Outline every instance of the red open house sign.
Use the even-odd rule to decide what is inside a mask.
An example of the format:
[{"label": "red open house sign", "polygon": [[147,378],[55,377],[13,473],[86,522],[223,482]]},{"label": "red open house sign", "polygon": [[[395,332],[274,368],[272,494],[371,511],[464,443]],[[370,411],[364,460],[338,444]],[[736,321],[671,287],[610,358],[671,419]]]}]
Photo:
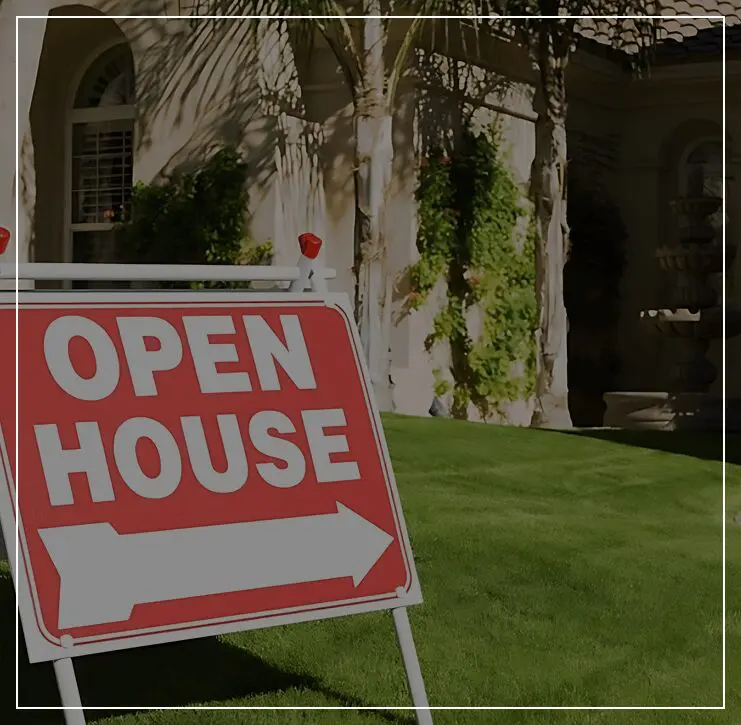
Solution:
[{"label": "red open house sign", "polygon": [[[346,296],[239,293],[21,293],[19,315],[18,430],[15,415],[15,362],[13,354],[0,357],[0,515],[7,540],[14,539],[16,495],[19,513],[19,564],[16,576],[24,633],[31,662],[420,603],[421,596],[393,473]],[[0,339],[12,341],[16,332],[15,305],[7,301],[0,305]]]}]

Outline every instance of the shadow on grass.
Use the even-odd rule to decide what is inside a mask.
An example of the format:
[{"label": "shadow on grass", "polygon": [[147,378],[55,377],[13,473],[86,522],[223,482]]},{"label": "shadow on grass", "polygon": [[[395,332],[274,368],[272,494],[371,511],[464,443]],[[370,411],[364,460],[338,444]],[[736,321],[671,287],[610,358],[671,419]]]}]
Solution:
[{"label": "shadow on grass", "polygon": [[[723,457],[723,437],[721,432],[687,431],[643,431],[600,429],[576,429],[561,432],[570,435],[586,437],[632,446],[689,456],[705,460],[721,461]],[[741,434],[726,435],[726,461],[741,466]]]},{"label": "shadow on grass", "polygon": [[[88,710],[85,715],[88,723],[134,711],[138,708],[183,707],[198,704],[215,703],[294,688],[313,690],[348,708],[364,707],[369,704],[330,688],[311,676],[282,670],[241,649],[213,637],[195,640],[82,657],[74,662],[83,705],[87,707],[126,707],[126,710]],[[9,572],[0,572],[0,621],[5,623],[0,630],[0,676],[3,688],[0,697],[0,722],[22,725],[58,725],[63,719],[59,710],[15,711],[13,655],[15,634],[12,625],[15,607],[13,587]],[[19,651],[19,704],[23,707],[60,707],[60,702],[51,663],[29,664],[21,632]],[[375,711],[375,717],[400,725],[411,723],[409,718],[393,712]]]}]

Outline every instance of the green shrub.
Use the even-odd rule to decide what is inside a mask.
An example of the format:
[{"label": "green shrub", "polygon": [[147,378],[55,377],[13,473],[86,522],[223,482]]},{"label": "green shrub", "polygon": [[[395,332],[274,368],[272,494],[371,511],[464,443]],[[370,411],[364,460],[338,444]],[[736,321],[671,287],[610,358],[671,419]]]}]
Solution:
[{"label": "green shrub", "polygon": [[[270,264],[272,260],[272,243],[257,244],[249,237],[246,213],[248,202],[246,187],[246,166],[235,149],[226,146],[212,156],[202,167],[193,172],[177,174],[160,184],[136,184],[133,191],[130,217],[117,227],[117,245],[121,250],[125,262],[168,264],[188,264],[255,265]],[[174,283],[166,286],[203,288],[246,287],[250,283],[207,282],[203,283]]]}]

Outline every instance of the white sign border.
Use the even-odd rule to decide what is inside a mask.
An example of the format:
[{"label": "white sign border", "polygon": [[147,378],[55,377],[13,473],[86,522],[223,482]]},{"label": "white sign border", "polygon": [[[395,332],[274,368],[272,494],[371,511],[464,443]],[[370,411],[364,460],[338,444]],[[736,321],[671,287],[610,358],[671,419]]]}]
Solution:
[{"label": "white sign border", "polygon": [[[86,309],[147,307],[157,309],[203,304],[212,307],[233,307],[261,305],[302,307],[321,306],[336,310],[342,315],[352,346],[372,424],[396,526],[396,537],[400,543],[407,573],[406,586],[390,593],[257,613],[118,633],[111,635],[73,639],[63,636],[63,643],[45,630],[37,598],[21,519],[18,523],[17,535],[20,546],[18,553],[20,575],[14,570],[16,540],[6,541],[29,658],[32,663],[237,632],[408,606],[422,603],[421,590],[389,453],[364,358],[359,352],[362,348],[347,295],[336,293],[317,294],[313,293],[222,291],[204,291],[182,292],[152,290],[132,291],[71,292],[65,291],[20,291],[18,300],[19,308],[50,309]],[[0,428],[0,520],[4,532],[16,531],[15,483],[12,477],[4,439]],[[16,309],[16,298],[14,294],[0,294],[0,309]]]}]

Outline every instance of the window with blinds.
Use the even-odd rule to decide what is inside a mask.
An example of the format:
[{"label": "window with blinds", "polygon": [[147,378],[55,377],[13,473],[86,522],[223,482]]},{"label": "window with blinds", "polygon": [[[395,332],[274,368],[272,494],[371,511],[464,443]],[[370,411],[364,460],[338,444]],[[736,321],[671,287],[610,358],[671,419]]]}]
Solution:
[{"label": "window with blinds", "polygon": [[129,120],[119,120],[76,124],[73,127],[72,150],[72,224],[111,224],[127,218],[130,206],[133,177],[133,122]]},{"label": "window with blinds", "polygon": [[[119,43],[102,52],[86,70],[77,89],[71,114],[71,127],[67,142],[68,164],[68,180],[67,211],[69,242],[67,255],[73,262],[94,263],[115,263],[121,260],[116,245],[115,224],[130,217],[133,178],[135,106],[134,89],[134,66],[132,52],[127,43]],[[99,283],[77,282],[72,285],[79,288],[128,287],[128,283],[103,282]]]}]

